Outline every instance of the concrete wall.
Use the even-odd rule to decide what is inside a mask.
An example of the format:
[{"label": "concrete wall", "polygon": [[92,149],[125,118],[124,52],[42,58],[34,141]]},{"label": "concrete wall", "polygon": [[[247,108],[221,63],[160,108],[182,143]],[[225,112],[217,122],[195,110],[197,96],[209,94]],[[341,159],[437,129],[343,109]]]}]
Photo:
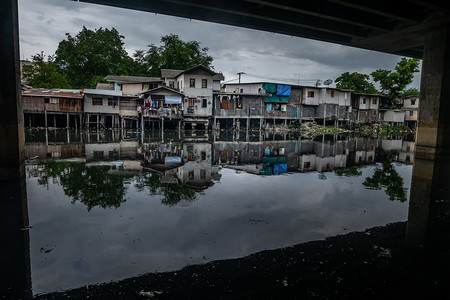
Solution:
[{"label": "concrete wall", "polygon": [[262,87],[262,83],[250,83],[248,84],[227,84],[226,87],[225,92],[230,93],[236,93],[255,94],[265,94],[265,90]]},{"label": "concrete wall", "polygon": [[405,115],[403,111],[401,111],[387,110],[382,113],[382,120],[386,122],[399,122],[403,123],[405,118]]}]

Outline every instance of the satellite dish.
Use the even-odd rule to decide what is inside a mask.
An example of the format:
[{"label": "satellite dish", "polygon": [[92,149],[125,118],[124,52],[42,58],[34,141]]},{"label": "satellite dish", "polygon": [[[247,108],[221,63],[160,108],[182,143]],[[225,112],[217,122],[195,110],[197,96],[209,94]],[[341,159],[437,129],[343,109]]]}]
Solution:
[{"label": "satellite dish", "polygon": [[322,83],[327,86],[331,85],[333,82],[333,80],[329,79],[326,80]]}]

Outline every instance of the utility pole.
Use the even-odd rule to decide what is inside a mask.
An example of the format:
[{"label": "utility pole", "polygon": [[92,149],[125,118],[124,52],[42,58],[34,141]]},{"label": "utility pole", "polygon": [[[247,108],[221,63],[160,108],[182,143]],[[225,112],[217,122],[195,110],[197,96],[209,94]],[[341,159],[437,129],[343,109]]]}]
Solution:
[{"label": "utility pole", "polygon": [[239,77],[239,83],[241,83],[241,75],[243,74],[247,74],[244,72],[239,72],[237,73]]}]

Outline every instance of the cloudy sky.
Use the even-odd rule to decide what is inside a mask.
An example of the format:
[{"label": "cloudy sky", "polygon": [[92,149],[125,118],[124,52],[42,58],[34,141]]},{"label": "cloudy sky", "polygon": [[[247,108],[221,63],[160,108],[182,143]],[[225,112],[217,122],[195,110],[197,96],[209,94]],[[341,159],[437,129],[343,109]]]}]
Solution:
[{"label": "cloudy sky", "polygon": [[[314,79],[334,79],[344,72],[358,72],[368,74],[377,69],[393,69],[401,57],[393,55],[282,35],[218,24],[122,9],[65,0],[18,0],[19,7],[21,59],[30,59],[32,55],[44,51],[45,55],[54,54],[59,42],[65,38],[65,32],[75,36],[85,26],[90,29],[115,27],[123,37],[126,49],[130,55],[137,49],[145,49],[148,44],[159,44],[161,36],[173,33],[179,35],[181,39],[187,41],[194,40],[209,48],[208,53],[214,58],[213,65],[216,71],[223,72],[226,81],[235,82],[237,72],[245,72],[242,78],[242,82],[261,81],[275,81],[295,84],[312,85]],[[419,88],[421,75],[417,72],[411,87]]]}]

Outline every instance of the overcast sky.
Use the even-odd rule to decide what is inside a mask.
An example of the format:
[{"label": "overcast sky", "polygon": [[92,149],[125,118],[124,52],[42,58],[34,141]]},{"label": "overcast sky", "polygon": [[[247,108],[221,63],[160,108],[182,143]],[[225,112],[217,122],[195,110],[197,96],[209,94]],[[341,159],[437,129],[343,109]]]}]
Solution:
[{"label": "overcast sky", "polygon": [[[31,59],[32,55],[44,51],[45,55],[54,54],[59,42],[65,38],[65,32],[74,36],[85,26],[90,29],[115,27],[124,38],[126,51],[131,55],[137,49],[145,49],[148,44],[159,44],[161,36],[173,33],[178,35],[184,41],[196,40],[209,49],[208,54],[214,58],[213,64],[215,71],[224,73],[226,82],[237,78],[236,72],[246,72],[242,77],[242,82],[263,81],[273,81],[307,85],[313,85],[312,79],[335,79],[344,72],[356,72],[368,74],[377,69],[393,69],[401,57],[393,55],[282,35],[242,28],[174,17],[65,0],[19,0],[20,39],[21,59]],[[411,87],[420,88],[420,73],[416,73]],[[291,83],[280,78],[292,79]],[[259,76],[253,78],[250,74]]]}]

